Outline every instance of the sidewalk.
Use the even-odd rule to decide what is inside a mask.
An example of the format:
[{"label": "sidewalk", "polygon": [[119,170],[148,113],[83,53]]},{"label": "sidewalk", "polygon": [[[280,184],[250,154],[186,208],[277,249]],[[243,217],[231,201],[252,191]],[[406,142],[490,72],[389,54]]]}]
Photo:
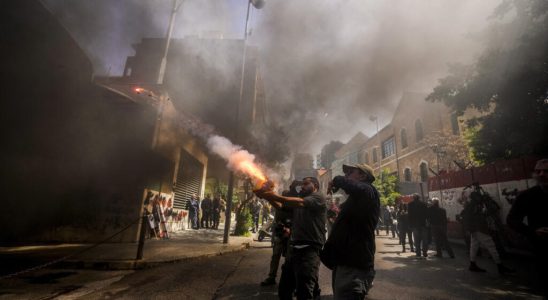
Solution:
[{"label": "sidewalk", "polygon": [[[113,270],[134,269],[153,267],[160,264],[169,263],[204,257],[219,255],[248,248],[253,239],[252,237],[240,237],[230,236],[228,244],[223,244],[223,228],[216,230],[209,229],[187,230],[171,233],[170,239],[157,240],[148,238],[145,242],[143,260],[135,260],[137,249],[137,243],[105,243],[85,252],[62,261],[51,266],[55,268],[77,268]],[[10,247],[0,247],[0,265],[2,265],[0,276],[2,276],[52,261],[77,252],[92,246],[92,244],[60,244],[56,245],[41,245]]]}]

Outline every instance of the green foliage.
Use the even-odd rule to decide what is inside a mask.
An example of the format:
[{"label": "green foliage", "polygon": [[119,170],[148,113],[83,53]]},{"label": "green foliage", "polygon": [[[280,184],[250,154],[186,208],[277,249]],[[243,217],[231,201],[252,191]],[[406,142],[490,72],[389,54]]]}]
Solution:
[{"label": "green foliage", "polygon": [[[206,181],[205,190],[205,194],[209,194],[213,197],[216,195],[221,194],[224,200],[225,199],[227,198],[228,189],[228,185],[225,183],[220,181],[216,178],[208,178]],[[233,203],[238,203],[239,201],[238,195],[239,191],[239,189],[235,187],[233,193]]]},{"label": "green foliage", "polygon": [[390,174],[386,169],[382,171],[381,175],[377,178],[373,184],[378,191],[380,196],[381,205],[394,205],[396,200],[401,194],[397,190],[398,177],[394,174]]},{"label": "green foliage", "polygon": [[492,15],[500,20],[511,12],[515,12],[515,17],[509,22],[495,22],[491,29],[487,49],[473,65],[454,65],[450,67],[448,76],[439,80],[439,84],[427,98],[431,101],[442,101],[461,115],[467,108],[474,108],[487,114],[471,120],[468,125],[473,128],[468,137],[474,158],[481,162],[487,162],[530,154],[543,155],[548,154],[548,38],[548,3],[544,0],[504,0]]},{"label": "green foliage", "polygon": [[248,236],[252,233],[249,232],[249,228],[251,227],[253,223],[252,216],[250,212],[249,208],[245,207],[247,208],[242,209],[237,212],[236,219],[236,224],[234,232],[234,235],[239,236]]}]

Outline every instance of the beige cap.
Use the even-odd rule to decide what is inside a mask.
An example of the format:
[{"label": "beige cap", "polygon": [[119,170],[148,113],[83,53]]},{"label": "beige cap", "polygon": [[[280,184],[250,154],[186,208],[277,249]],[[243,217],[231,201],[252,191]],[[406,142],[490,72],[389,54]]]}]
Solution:
[{"label": "beige cap", "polygon": [[375,177],[373,173],[373,170],[369,165],[365,164],[355,164],[349,165],[343,164],[342,169],[343,167],[343,172],[345,172],[346,173],[348,169],[352,168],[361,170],[363,172],[371,177],[371,181],[372,183],[375,179]]}]

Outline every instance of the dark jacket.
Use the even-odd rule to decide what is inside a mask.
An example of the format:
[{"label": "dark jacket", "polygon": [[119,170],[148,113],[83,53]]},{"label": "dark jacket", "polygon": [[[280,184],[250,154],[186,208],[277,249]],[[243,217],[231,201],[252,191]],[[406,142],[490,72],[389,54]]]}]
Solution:
[{"label": "dark jacket", "polygon": [[360,182],[348,179],[342,176],[336,176],[333,181],[333,186],[342,189],[349,195],[347,199],[340,207],[340,212],[333,225],[331,233],[328,238],[328,242],[332,248],[335,265],[343,265],[363,269],[368,269],[372,267],[374,262],[375,249],[375,242],[374,231],[377,225],[379,219],[380,205],[379,195],[377,191],[370,183]]},{"label": "dark jacket", "polygon": [[424,227],[426,227],[427,223],[427,219],[428,209],[425,203],[419,200],[414,200],[408,204],[409,224],[410,228],[413,229]]},{"label": "dark jacket", "polygon": [[[514,203],[507,217],[507,224],[513,229],[529,238],[536,246],[541,242],[535,232],[539,228],[544,227],[548,227],[548,193],[544,192],[539,186],[535,186],[519,194]],[[527,217],[527,225],[523,222],[525,217]],[[545,240],[543,244],[548,244]]]},{"label": "dark jacket", "polygon": [[470,202],[466,204],[461,214],[462,218],[462,223],[465,230],[472,233],[476,232],[480,232],[488,234],[490,233],[490,229],[488,223],[488,215],[484,205],[480,199],[471,198],[473,199]]},{"label": "dark jacket", "polygon": [[409,216],[407,212],[403,211],[401,212],[399,212],[397,217],[398,225],[398,230],[401,232],[405,232],[410,231],[409,222]]},{"label": "dark jacket", "polygon": [[428,218],[431,225],[434,228],[442,230],[447,230],[447,219],[446,210],[440,207],[437,207],[433,206],[428,209]]}]

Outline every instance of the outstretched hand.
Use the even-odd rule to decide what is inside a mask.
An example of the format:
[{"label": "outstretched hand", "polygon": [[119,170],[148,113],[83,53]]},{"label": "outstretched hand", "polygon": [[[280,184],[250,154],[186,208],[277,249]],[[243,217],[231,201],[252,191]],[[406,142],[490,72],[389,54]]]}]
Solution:
[{"label": "outstretched hand", "polygon": [[271,194],[273,191],[274,185],[272,181],[268,180],[267,181],[263,183],[259,189],[257,189],[253,190],[253,193],[257,196],[261,198],[263,198],[262,196],[265,194],[270,192]]}]

